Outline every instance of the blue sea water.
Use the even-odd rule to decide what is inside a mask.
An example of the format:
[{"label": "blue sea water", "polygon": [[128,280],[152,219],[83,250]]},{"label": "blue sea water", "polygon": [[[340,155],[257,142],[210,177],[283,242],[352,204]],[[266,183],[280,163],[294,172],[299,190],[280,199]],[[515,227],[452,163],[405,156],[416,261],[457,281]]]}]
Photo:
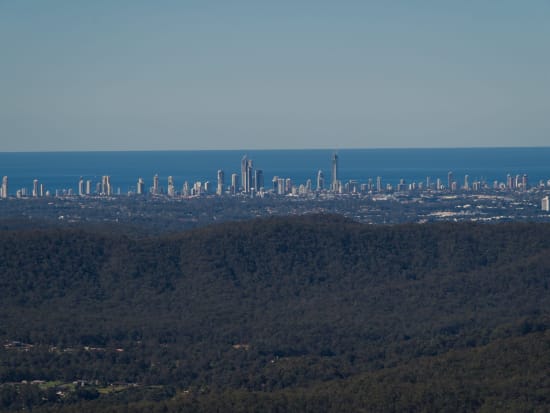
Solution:
[{"label": "blue sea water", "polygon": [[[138,178],[142,176],[147,187],[151,186],[154,174],[158,174],[161,184],[165,186],[169,175],[173,176],[176,188],[181,189],[185,180],[191,185],[196,181],[216,183],[217,169],[224,169],[227,186],[232,173],[240,174],[240,160],[246,154],[254,163],[254,167],[263,170],[266,188],[270,186],[273,175],[290,179],[298,185],[310,178],[315,185],[316,174],[319,169],[323,170],[326,181],[330,181],[331,159],[334,150],[251,150],[247,151],[152,151],[130,152],[54,152],[32,153],[0,153],[0,176],[8,176],[10,196],[23,187],[30,191],[33,180],[38,179],[49,192],[71,189],[76,192],[79,178],[100,182],[103,175],[109,175],[115,191],[120,188],[122,194],[135,190]],[[448,171],[452,171],[456,180],[462,183],[463,175],[468,174],[471,182],[478,180],[506,182],[506,175],[528,174],[530,184],[550,180],[550,147],[526,148],[368,149],[346,149],[337,151],[339,158],[339,178],[343,181],[356,180],[360,183],[366,183],[370,177],[375,181],[377,176],[381,176],[384,185],[388,183],[394,185],[402,178],[408,183],[425,181],[427,176],[433,181],[440,177],[445,184]]]}]

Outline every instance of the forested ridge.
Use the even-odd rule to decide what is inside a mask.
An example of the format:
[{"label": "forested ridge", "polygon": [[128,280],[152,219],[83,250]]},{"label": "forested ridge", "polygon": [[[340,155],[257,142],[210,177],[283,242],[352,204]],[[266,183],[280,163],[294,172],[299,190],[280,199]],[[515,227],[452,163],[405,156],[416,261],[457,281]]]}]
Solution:
[{"label": "forested ridge", "polygon": [[80,229],[7,230],[0,232],[0,356],[0,409],[67,412],[80,411],[247,411],[477,411],[549,409],[550,403],[550,304],[548,284],[550,280],[550,225],[510,223],[495,225],[441,223],[426,225],[366,226],[335,216],[313,215],[227,223],[171,235],[137,238],[116,231]]}]

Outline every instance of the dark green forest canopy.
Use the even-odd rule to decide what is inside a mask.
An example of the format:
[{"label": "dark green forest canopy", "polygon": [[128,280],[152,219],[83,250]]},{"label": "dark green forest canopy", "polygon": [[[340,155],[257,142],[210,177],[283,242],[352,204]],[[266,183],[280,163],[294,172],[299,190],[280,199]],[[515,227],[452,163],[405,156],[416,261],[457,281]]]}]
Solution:
[{"label": "dark green forest canopy", "polygon": [[[0,407],[15,410],[27,405],[45,411],[107,411],[129,403],[135,411],[152,411],[158,407],[170,411],[218,411],[224,405],[235,411],[255,411],[251,406],[280,411],[339,411],[363,409],[370,411],[434,411],[451,402],[454,411],[497,410],[500,402],[509,410],[548,406],[549,337],[550,225],[520,223],[492,225],[447,223],[423,225],[366,226],[335,216],[312,215],[230,223],[159,237],[136,238],[105,230],[51,229],[0,232],[0,339],[4,345],[0,350]],[[64,398],[43,387],[17,384],[24,380],[66,383],[81,380],[86,386]],[[124,391],[105,393],[111,384],[118,384]]]}]

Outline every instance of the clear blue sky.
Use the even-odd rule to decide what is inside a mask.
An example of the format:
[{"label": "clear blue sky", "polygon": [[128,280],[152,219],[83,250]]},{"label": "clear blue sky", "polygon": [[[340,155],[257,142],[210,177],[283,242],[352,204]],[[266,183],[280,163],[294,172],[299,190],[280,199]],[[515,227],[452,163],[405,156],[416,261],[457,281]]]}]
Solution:
[{"label": "clear blue sky", "polygon": [[89,150],[337,148],[504,146],[550,146],[550,2],[541,0],[433,1],[190,1],[49,1],[0,0],[0,151]]}]

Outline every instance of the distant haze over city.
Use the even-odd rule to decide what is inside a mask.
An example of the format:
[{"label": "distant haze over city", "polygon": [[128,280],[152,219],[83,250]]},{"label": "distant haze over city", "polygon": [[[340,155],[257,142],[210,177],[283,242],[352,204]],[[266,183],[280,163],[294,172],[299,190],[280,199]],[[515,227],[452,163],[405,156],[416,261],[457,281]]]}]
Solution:
[{"label": "distant haze over city", "polygon": [[3,54],[0,69],[0,152],[29,151],[73,151],[318,148],[322,149],[369,148],[548,146],[550,131],[547,100],[550,95],[550,2],[535,0],[526,3],[507,1],[465,2],[327,2],[323,1],[235,2],[74,2],[0,2],[0,48]]}]

